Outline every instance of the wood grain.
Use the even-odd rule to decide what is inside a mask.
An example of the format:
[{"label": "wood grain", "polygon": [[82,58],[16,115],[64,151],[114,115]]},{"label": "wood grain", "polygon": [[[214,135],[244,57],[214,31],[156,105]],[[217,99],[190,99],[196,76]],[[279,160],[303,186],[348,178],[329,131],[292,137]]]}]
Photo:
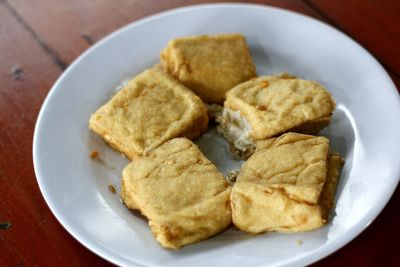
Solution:
[{"label": "wood grain", "polygon": [[[163,10],[187,5],[214,2],[216,1],[154,0],[149,1],[131,0],[120,0],[116,1],[102,0],[85,1],[73,0],[0,0],[0,192],[0,222],[12,222],[12,227],[7,230],[0,230],[0,266],[111,266],[111,264],[92,253],[81,245],[66,232],[54,217],[45,203],[37,185],[32,164],[32,138],[35,121],[42,102],[49,89],[65,67],[73,61],[81,52],[112,31],[128,23]],[[388,69],[398,88],[400,88],[399,13],[400,5],[394,0],[379,1],[375,0],[332,1],[262,0],[250,2],[281,7],[321,19],[338,27],[354,38],[375,55]],[[400,205],[400,189],[398,188],[389,203],[380,216],[356,239],[332,255],[312,266],[400,266],[400,256],[396,240],[400,235],[398,206]]]},{"label": "wood grain", "polygon": [[[114,30],[131,22],[149,15],[169,9],[188,5],[215,2],[217,1],[157,0],[146,1],[140,0],[123,0],[115,1],[103,0],[87,1],[73,0],[69,1],[55,0],[9,0],[10,4],[15,10],[32,28],[41,38],[57,55],[66,65],[71,63],[80,53],[92,44]],[[305,4],[301,1],[277,0],[267,0],[265,1],[252,1],[250,2],[261,4],[267,4],[285,8],[313,16],[320,17],[317,13],[313,11]],[[231,2],[240,2],[238,1],[228,1]]]},{"label": "wood grain", "polygon": [[84,266],[88,261],[95,265],[104,265],[104,261],[87,250],[69,235],[56,220],[45,203],[37,185],[32,164],[32,138],[35,121],[42,102],[52,84],[61,73],[59,67],[55,65],[53,60],[21,25],[0,2],[0,54],[1,58],[0,71],[0,222],[9,222],[13,225],[7,230],[0,230],[0,266],[56,266],[64,261],[72,266]]}]

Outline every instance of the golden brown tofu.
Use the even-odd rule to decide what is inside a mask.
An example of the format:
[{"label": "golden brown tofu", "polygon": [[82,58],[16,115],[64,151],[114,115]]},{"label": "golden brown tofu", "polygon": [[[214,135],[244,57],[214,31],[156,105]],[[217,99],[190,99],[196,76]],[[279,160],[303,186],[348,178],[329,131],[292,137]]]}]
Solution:
[{"label": "golden brown tofu", "polygon": [[329,212],[333,205],[333,201],[340,170],[343,162],[337,154],[329,155],[329,142],[328,138],[294,133],[288,133],[262,144],[257,150],[243,165],[237,180],[232,189],[231,200],[233,223],[241,230],[251,233],[259,233],[272,231],[287,232],[295,232],[312,230],[321,227],[326,223]]},{"label": "golden brown tofu", "polygon": [[160,60],[164,69],[198,95],[207,103],[222,103],[225,98],[225,93],[236,85],[249,79],[256,76],[256,71],[249,52],[244,36],[239,34],[222,34],[220,35],[206,35],[174,39],[169,42],[167,47],[162,52],[160,56]]},{"label": "golden brown tofu", "polygon": [[166,141],[179,136],[187,137],[191,139],[195,138],[208,128],[208,118],[206,108],[199,97],[158,68],[154,68],[145,71],[134,78],[108,102],[97,110],[91,117],[89,121],[89,127],[98,134],[113,147],[131,159],[147,153],[160,145]]},{"label": "golden brown tofu", "polygon": [[177,249],[183,246],[206,239],[227,228],[231,222],[231,214],[229,198],[231,189],[221,173],[215,167],[200,151],[196,145],[186,138],[176,138],[165,143],[146,156],[138,158],[128,165],[123,171],[121,198],[128,208],[141,211],[143,215],[147,217],[152,231],[157,240],[163,247]]},{"label": "golden brown tofu", "polygon": [[224,109],[221,117],[216,119],[220,124],[219,130],[237,150],[242,151],[249,150],[248,156],[254,151],[255,143],[260,140],[276,136],[289,131],[295,132],[312,134],[318,132],[330,122],[335,105],[333,98],[329,92],[321,85],[315,82],[306,80],[298,79],[292,76],[283,74],[272,76],[265,76],[250,80],[235,87],[227,93],[227,98],[224,104]]}]

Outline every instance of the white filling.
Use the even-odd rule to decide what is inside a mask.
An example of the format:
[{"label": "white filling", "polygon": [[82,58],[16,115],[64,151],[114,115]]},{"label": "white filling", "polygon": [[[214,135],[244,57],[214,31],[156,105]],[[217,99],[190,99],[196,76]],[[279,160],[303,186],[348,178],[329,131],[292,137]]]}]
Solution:
[{"label": "white filling", "polygon": [[251,139],[250,134],[252,130],[251,126],[247,120],[238,112],[236,112],[227,108],[224,108],[221,116],[218,120],[221,125],[220,130],[224,136],[228,139],[228,141],[234,145],[237,150],[246,151],[255,145]]}]

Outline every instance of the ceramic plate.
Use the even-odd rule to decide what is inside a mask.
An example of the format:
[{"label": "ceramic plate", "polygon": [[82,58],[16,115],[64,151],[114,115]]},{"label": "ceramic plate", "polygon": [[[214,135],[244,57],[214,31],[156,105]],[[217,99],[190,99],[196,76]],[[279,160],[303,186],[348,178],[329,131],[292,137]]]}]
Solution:
[{"label": "ceramic plate", "polygon": [[[343,246],[365,229],[384,207],[395,189],[400,175],[400,112],[399,95],[392,81],[379,63],[363,48],[341,32],[316,20],[291,12],[264,6],[237,4],[219,4],[187,7],[158,14],[131,24],[113,33],[82,54],[63,74],[54,85],[43,104],[35,129],[33,155],[36,174],[41,191],[50,208],[63,226],[78,240],[93,252],[118,265],[131,266],[295,266],[308,264],[318,260]],[[211,239],[174,251],[162,249],[152,236],[145,220],[127,210],[120,202],[118,195],[110,192],[108,185],[114,185],[118,190],[121,171],[128,161],[109,147],[98,137],[88,130],[88,120],[91,113],[108,100],[122,82],[156,63],[160,52],[171,38],[183,36],[233,32],[243,33],[246,37],[259,74],[286,72],[322,83],[331,91],[338,104],[332,122],[321,134],[330,138],[333,149],[339,151],[346,161],[341,176],[333,218],[327,226],[315,231],[298,234],[285,234],[273,233],[253,236],[231,229]],[[224,172],[236,167],[242,163],[231,158],[224,140],[211,129],[197,142],[206,155]],[[88,156],[93,149],[100,153],[99,160],[93,160]]]}]

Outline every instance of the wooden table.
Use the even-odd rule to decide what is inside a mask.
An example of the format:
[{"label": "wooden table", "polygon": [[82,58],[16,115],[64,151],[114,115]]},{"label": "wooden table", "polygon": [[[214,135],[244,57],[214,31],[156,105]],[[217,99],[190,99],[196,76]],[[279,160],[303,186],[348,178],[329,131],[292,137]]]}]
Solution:
[{"label": "wooden table", "polygon": [[[52,85],[64,70],[79,54],[101,38],[116,29],[130,22],[154,13],[176,7],[213,1],[179,0],[168,1],[122,0],[115,1],[105,0],[7,0],[0,0],[0,223],[9,222],[13,225],[7,230],[0,230],[0,266],[107,266],[111,264],[97,256],[81,245],[59,224],[45,203],[37,184],[32,163],[32,137],[35,123],[41,104]],[[300,1],[280,0],[251,1],[252,2],[276,6],[299,12],[326,22],[343,31],[363,45],[381,62],[399,88],[400,81],[400,3],[396,0],[353,0],[349,1],[309,0]],[[317,266],[400,266],[400,251],[398,241],[400,234],[400,213],[398,209],[400,205],[400,192],[398,188],[387,206],[375,221],[357,238],[340,250],[315,264]]]}]

